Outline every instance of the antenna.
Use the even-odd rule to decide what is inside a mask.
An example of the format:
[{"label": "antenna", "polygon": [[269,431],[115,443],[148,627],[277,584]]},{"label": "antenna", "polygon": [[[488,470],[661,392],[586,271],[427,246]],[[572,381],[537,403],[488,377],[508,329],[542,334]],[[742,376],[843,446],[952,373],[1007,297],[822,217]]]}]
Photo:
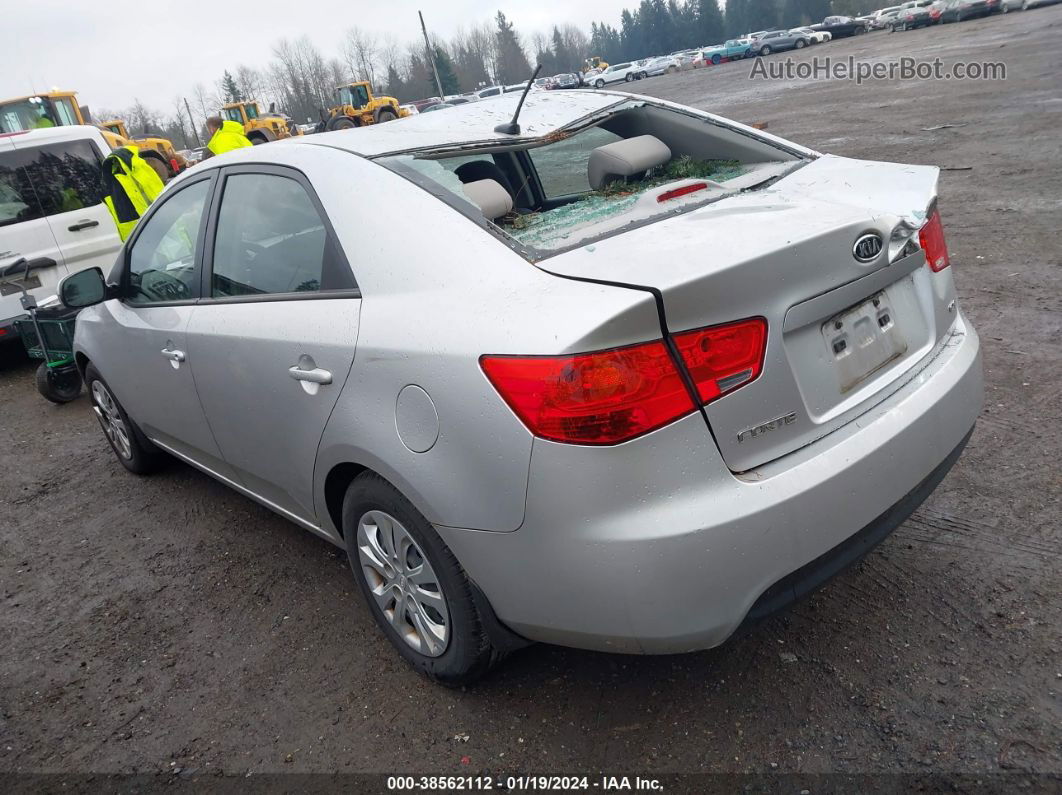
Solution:
[{"label": "antenna", "polygon": [[513,135],[519,135],[521,130],[518,122],[518,118],[527,95],[535,79],[542,68],[542,64],[538,64],[535,69],[526,86],[514,113],[513,117],[509,123],[499,125],[494,128],[494,132],[502,134]]}]

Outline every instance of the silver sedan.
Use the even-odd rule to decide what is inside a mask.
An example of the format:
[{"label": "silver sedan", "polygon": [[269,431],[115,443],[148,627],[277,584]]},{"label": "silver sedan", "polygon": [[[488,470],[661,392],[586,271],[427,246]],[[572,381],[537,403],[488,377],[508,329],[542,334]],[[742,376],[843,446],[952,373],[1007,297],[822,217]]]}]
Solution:
[{"label": "silver sedan", "polygon": [[103,432],[122,466],[140,475],[178,458],[344,549],[369,610],[400,654],[420,671],[448,685],[473,681],[509,652],[532,640],[626,653],[673,653],[708,648],[813,589],[862,556],[904,520],[946,475],[970,435],[983,397],[979,340],[958,305],[937,199],[937,168],[836,158],[691,108],[614,92],[531,93],[514,128],[496,124],[517,110],[517,95],[375,126],[300,138],[219,156],[175,179],[145,215],[108,276],[95,269],[68,277],[59,290],[65,304],[81,307],[74,349]]}]

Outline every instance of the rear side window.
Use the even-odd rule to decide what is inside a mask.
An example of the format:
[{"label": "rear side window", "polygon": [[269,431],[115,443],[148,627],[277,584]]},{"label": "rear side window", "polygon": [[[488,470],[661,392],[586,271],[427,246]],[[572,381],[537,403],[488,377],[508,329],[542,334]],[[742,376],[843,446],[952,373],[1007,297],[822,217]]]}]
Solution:
[{"label": "rear side window", "polygon": [[239,173],[227,176],[217,222],[217,230],[213,254],[211,297],[224,298],[281,294],[297,294],[352,289],[357,285],[336,243],[306,190],[297,180],[280,175]]},{"label": "rear side window", "polygon": [[0,153],[0,226],[90,207],[102,202],[101,168],[102,158],[92,142],[81,140]]}]

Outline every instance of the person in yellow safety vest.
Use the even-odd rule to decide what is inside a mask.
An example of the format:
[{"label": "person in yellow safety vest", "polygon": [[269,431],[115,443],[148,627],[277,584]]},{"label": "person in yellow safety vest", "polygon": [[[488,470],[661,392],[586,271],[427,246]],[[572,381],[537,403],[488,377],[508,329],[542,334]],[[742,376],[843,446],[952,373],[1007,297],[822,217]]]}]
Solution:
[{"label": "person in yellow safety vest", "polygon": [[240,123],[229,120],[223,121],[219,116],[213,116],[206,120],[207,131],[211,133],[211,137],[204,152],[204,158],[225,153],[235,149],[254,146],[244,133],[243,127]]},{"label": "person in yellow safety vest", "polygon": [[136,146],[129,145],[116,149],[104,159],[102,173],[104,200],[116,224],[121,240],[126,240],[140,218],[163,189],[164,184],[156,171],[140,157]]}]

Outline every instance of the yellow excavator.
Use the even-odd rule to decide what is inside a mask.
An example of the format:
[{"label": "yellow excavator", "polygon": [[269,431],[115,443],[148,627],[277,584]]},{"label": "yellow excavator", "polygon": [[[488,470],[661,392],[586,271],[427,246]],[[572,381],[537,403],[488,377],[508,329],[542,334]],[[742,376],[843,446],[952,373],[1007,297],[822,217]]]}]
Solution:
[{"label": "yellow excavator", "polygon": [[408,110],[401,108],[397,99],[389,96],[374,96],[369,82],[357,81],[336,87],[337,104],[330,108],[326,114],[322,110],[322,118],[317,131],[347,129],[386,122],[411,115]]},{"label": "yellow excavator", "polygon": [[291,119],[277,112],[271,103],[267,114],[262,114],[256,100],[226,103],[222,108],[222,119],[236,122],[243,126],[245,134],[252,143],[256,145],[294,136],[302,135],[302,133]]},{"label": "yellow excavator", "polygon": [[[79,105],[76,92],[64,91],[51,91],[0,101],[0,133],[11,133],[51,127],[91,124],[91,117],[87,107]],[[188,166],[167,139],[150,137],[131,139],[125,132],[124,124],[118,122],[121,130],[100,126],[101,132],[111,149],[133,144],[138,147],[140,155],[157,171],[165,181]]]}]

